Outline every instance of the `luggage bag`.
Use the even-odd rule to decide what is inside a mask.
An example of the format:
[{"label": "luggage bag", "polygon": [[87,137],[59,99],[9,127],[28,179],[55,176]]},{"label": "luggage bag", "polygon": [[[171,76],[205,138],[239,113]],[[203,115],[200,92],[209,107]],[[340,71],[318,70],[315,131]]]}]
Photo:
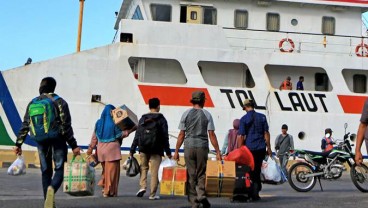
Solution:
[{"label": "luggage bag", "polygon": [[237,164],[235,170],[236,168],[236,172],[235,185],[233,195],[230,199],[231,202],[237,201],[242,202],[248,202],[250,199],[252,184],[250,177],[250,173],[251,169],[249,166],[245,165],[239,165]]}]

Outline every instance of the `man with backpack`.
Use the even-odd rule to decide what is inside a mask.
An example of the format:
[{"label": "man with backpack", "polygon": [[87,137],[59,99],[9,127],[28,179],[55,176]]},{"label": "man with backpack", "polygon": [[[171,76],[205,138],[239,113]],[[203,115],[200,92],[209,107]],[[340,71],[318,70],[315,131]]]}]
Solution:
[{"label": "man with backpack", "polygon": [[141,162],[140,167],[141,172],[140,177],[140,189],[135,196],[141,197],[145,194],[147,185],[147,174],[149,167],[149,162],[151,162],[151,179],[149,200],[157,200],[161,198],[156,195],[157,190],[159,181],[158,178],[158,173],[159,167],[165,152],[167,157],[171,158],[171,153],[169,141],[168,130],[168,126],[167,121],[163,115],[164,114],[159,113],[160,109],[160,100],[157,98],[150,98],[149,101],[149,106],[150,112],[142,116],[139,121],[137,130],[130,151],[130,155],[132,158],[134,154],[137,147],[138,146],[140,157]]},{"label": "man with backpack", "polygon": [[[54,200],[55,194],[63,182],[64,172],[64,164],[67,160],[67,143],[72,149],[74,155],[80,155],[80,149],[77,144],[71,124],[71,118],[67,102],[56,94],[54,92],[56,85],[56,80],[50,76],[42,79],[39,89],[40,96],[36,97],[28,104],[22,125],[17,138],[14,151],[17,155],[21,155],[22,151],[21,147],[29,131],[31,139],[36,140],[41,167],[43,192],[45,201],[43,206],[46,208],[51,208],[55,207],[55,202]],[[53,169],[52,161],[54,161],[54,176],[52,167]]]}]

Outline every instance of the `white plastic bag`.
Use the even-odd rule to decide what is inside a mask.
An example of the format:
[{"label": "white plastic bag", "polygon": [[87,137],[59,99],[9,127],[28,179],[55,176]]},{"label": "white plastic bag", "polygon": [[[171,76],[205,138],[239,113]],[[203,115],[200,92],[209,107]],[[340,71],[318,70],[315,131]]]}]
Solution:
[{"label": "white plastic bag", "polygon": [[123,170],[127,170],[130,166],[131,162],[130,164],[131,157],[129,156],[127,159],[127,161],[126,159],[122,166]]},{"label": "white plastic bag", "polygon": [[281,172],[281,170],[273,157],[268,157],[266,162],[264,160],[261,168],[261,172],[266,180],[268,181],[272,181],[277,183],[281,182],[282,177]]},{"label": "white plastic bag", "polygon": [[10,175],[14,175],[14,176],[26,174],[26,167],[23,156],[18,156],[18,157],[11,165],[6,172]]},{"label": "white plastic bag", "polygon": [[161,183],[163,171],[164,166],[165,167],[175,167],[177,166],[177,162],[174,160],[167,158],[166,158],[163,160],[162,161],[159,168],[158,175],[159,180]]}]

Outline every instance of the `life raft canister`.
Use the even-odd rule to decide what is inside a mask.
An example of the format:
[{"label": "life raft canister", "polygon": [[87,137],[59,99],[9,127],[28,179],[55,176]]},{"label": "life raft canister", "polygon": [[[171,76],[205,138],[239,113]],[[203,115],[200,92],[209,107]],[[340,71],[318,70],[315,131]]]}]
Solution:
[{"label": "life raft canister", "polygon": [[[286,38],[282,39],[279,43],[279,50],[282,52],[289,52],[289,53],[293,52],[293,51],[295,47],[295,45],[292,39],[288,38]],[[291,47],[288,49],[287,50],[283,48],[284,41],[285,42],[286,42],[290,43]]]},{"label": "life raft canister", "polygon": [[360,43],[362,44],[358,44],[355,49],[355,54],[359,57],[368,57],[368,45],[366,44]]}]

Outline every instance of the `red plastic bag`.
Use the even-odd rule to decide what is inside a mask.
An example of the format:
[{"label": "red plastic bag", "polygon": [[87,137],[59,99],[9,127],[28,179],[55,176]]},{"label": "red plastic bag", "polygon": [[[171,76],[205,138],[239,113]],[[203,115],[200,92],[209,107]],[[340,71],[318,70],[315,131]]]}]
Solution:
[{"label": "red plastic bag", "polygon": [[254,168],[254,159],[252,154],[249,149],[245,146],[244,145],[239,148],[232,151],[224,158],[224,160],[231,161],[235,161],[236,164],[242,165],[246,165],[250,167],[253,172]]}]

